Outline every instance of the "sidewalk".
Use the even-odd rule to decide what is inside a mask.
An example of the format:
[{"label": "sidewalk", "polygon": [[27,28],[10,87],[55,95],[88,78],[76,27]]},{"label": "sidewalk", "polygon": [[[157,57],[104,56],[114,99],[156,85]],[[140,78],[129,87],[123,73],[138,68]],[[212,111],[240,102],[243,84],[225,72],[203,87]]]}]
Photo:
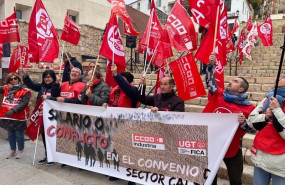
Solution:
[{"label": "sidewalk", "polygon": [[[97,173],[84,170],[80,170],[73,167],[61,168],[61,164],[58,163],[51,166],[41,165],[36,164],[44,155],[44,150],[42,141],[38,141],[38,146],[36,158],[34,167],[32,164],[34,152],[35,142],[29,141],[25,141],[25,156],[21,159],[6,159],[6,157],[10,152],[9,144],[7,140],[0,139],[0,180],[1,178],[0,185],[60,185],[64,184],[65,185],[127,185],[128,182],[124,180],[109,181],[107,176]],[[228,181],[224,180],[218,179],[218,185],[229,185]]]}]

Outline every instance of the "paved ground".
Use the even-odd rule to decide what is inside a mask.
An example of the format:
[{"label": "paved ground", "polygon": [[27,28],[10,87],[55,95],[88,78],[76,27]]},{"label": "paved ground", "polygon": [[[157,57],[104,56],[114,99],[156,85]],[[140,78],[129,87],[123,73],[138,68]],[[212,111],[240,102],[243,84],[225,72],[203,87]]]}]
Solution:
[{"label": "paved ground", "polygon": [[[40,165],[37,164],[37,161],[43,157],[44,151],[42,141],[39,141],[38,146],[35,165],[32,164],[34,152],[35,142],[29,141],[25,141],[25,156],[21,159],[6,159],[6,156],[10,153],[9,144],[7,140],[0,139],[0,180],[0,185],[61,185],[101,185],[127,185],[127,181],[122,180],[114,181],[113,182],[109,181],[107,176],[100,174],[71,167],[65,168],[61,168],[60,164],[56,164],[52,166]],[[229,185],[228,181],[222,180],[219,179],[218,184],[221,185]]]}]

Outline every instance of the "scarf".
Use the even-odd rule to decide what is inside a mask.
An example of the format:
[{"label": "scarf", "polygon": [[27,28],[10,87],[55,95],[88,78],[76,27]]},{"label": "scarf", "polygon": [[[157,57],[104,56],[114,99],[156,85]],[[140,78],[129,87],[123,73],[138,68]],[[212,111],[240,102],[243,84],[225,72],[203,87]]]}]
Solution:
[{"label": "scarf", "polygon": [[[283,103],[285,95],[285,87],[281,87],[277,88],[276,100],[277,99],[279,103],[281,108],[282,108]],[[266,110],[269,106],[270,99],[274,94],[274,90],[272,90],[268,93],[266,102],[265,102],[263,107],[262,110],[264,113]]]},{"label": "scarf", "polygon": [[14,96],[15,92],[21,88],[20,84],[16,85],[13,85],[11,89],[9,91],[7,96],[7,100],[10,102],[12,102],[14,100]]},{"label": "scarf", "polygon": [[240,93],[237,95],[232,94],[227,90],[225,90],[223,94],[224,98],[224,100],[228,102],[237,104],[242,105],[249,105],[253,104],[249,102],[247,98],[248,98],[248,97],[247,93]]}]

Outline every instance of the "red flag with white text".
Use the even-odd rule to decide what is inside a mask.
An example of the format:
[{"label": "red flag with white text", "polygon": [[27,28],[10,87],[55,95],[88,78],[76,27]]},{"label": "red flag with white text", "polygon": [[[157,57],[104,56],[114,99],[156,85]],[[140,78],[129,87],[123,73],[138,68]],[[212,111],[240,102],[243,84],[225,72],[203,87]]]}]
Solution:
[{"label": "red flag with white text", "polygon": [[[232,32],[230,33],[234,34],[237,30],[239,27],[239,25],[236,19],[235,21]],[[231,36],[232,36],[232,35],[231,34]]]},{"label": "red flag with white text", "polygon": [[77,45],[80,39],[80,35],[79,28],[80,28],[74,21],[70,19],[67,11],[66,17],[65,15],[64,25],[61,36],[61,40],[63,40],[72,44]]},{"label": "red flag with white text", "polygon": [[265,22],[258,26],[258,34],[264,46],[272,46],[273,44],[273,29],[272,22],[269,14],[267,18],[265,21]]},{"label": "red flag with white text", "polygon": [[252,25],[252,20],[251,16],[250,16],[245,27],[245,32],[247,35],[248,31],[249,33],[252,28],[253,24]]},{"label": "red flag with white text", "polygon": [[[108,24],[100,49],[99,54],[105,57],[110,61],[113,61],[113,62],[117,64],[122,66],[126,66],[124,49],[123,44],[120,33],[116,16],[113,14],[111,14]],[[113,60],[113,56],[114,58],[114,62]]]},{"label": "red flag with white text", "polygon": [[2,44],[6,44],[12,42],[20,42],[19,29],[16,17],[16,13],[14,12],[12,15],[0,22],[0,43]]},{"label": "red flag with white text", "polygon": [[156,11],[154,0],[152,0],[151,4],[150,15],[146,29],[144,34],[140,41],[139,45],[140,50],[139,51],[140,53],[144,53],[144,51],[147,51],[147,61],[150,61],[159,40],[162,34],[163,30],[163,29],[159,21]]},{"label": "red flag with white text", "polygon": [[17,71],[20,67],[22,64],[22,67],[26,67],[27,66],[28,56],[28,49],[27,47],[22,45],[18,45],[13,51],[11,57],[10,56],[10,61],[9,66],[8,73],[13,72],[17,72]]},{"label": "red flag with white text", "polygon": [[[42,134],[44,128],[43,125],[43,102],[44,102],[43,98],[39,98],[41,99],[37,100],[36,104],[30,119],[29,125],[28,125],[26,130],[26,134],[33,142],[37,137],[37,132],[39,136],[41,134]],[[39,133],[38,131],[39,128]]]},{"label": "red flag with white text", "polygon": [[58,37],[57,33],[49,16],[41,0],[36,0],[34,7],[31,14],[29,25],[28,38],[29,52],[29,56],[30,62],[34,62],[39,63],[39,61],[42,61],[52,63],[54,59],[58,57],[59,50]]},{"label": "red flag with white text", "polygon": [[197,42],[195,28],[190,17],[188,13],[183,6],[179,3],[175,3],[174,7],[172,8],[171,12],[168,17],[165,27],[165,28],[168,32],[171,44],[177,51],[187,51],[192,52],[196,50],[197,48]]},{"label": "red flag with white text", "polygon": [[179,97],[185,101],[191,99],[205,95],[206,95],[205,89],[203,84],[196,64],[194,58],[192,54],[189,54],[185,56],[169,63],[169,65],[172,71],[176,84],[178,95]]},{"label": "red flag with white text", "polygon": [[161,89],[160,84],[163,77],[164,79],[165,75],[165,68],[163,67],[159,69],[157,73],[157,77],[155,90],[155,94],[160,94],[161,93]]},{"label": "red flag with white text", "polygon": [[242,52],[247,55],[245,56],[250,60],[252,60],[251,51],[251,47],[253,46],[249,43],[247,43],[243,49]]},{"label": "red flag with white text", "polygon": [[112,8],[112,13],[113,13],[119,17],[124,23],[124,30],[125,34],[129,35],[133,35],[136,36],[140,35],[140,32],[136,31],[137,30],[133,27],[132,23],[134,23],[134,22],[130,16],[128,14],[126,10],[126,5],[124,1],[125,0],[111,0]]}]

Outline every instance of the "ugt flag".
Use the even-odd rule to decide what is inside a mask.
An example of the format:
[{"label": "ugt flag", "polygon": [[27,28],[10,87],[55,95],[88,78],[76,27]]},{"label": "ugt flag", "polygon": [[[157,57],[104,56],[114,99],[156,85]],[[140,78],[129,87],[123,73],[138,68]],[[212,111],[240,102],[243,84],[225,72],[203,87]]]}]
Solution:
[{"label": "ugt flag", "polygon": [[112,61],[117,64],[122,66],[126,66],[125,59],[124,49],[120,33],[116,16],[113,14],[111,14],[108,24],[101,46],[99,53],[101,55],[105,57],[110,61]]},{"label": "ugt flag", "polygon": [[264,46],[272,46],[273,44],[273,31],[272,22],[269,14],[268,16],[264,23],[258,26],[258,30],[257,28],[258,34]]},{"label": "ugt flag", "polygon": [[16,17],[16,13],[14,12],[13,14],[4,20],[0,22],[0,43],[3,44],[9,43],[12,42],[20,42],[19,30],[17,21]]},{"label": "ugt flag", "polygon": [[40,61],[48,62],[52,63],[54,59],[58,57],[59,50],[58,39],[57,41],[58,36],[56,31],[48,14],[41,0],[36,0],[31,16],[29,24],[28,40],[29,50],[29,56],[30,62],[34,62],[38,63]]},{"label": "ugt flag", "polygon": [[63,40],[72,44],[77,45],[80,39],[80,35],[79,28],[80,28],[74,21],[70,19],[67,12],[64,22],[64,25],[61,36],[61,40]]},{"label": "ugt flag", "polygon": [[169,63],[169,65],[173,73],[177,88],[178,94],[179,97],[185,101],[191,99],[205,95],[206,95],[205,89],[198,71],[194,58],[192,54],[189,54],[185,56]]}]

